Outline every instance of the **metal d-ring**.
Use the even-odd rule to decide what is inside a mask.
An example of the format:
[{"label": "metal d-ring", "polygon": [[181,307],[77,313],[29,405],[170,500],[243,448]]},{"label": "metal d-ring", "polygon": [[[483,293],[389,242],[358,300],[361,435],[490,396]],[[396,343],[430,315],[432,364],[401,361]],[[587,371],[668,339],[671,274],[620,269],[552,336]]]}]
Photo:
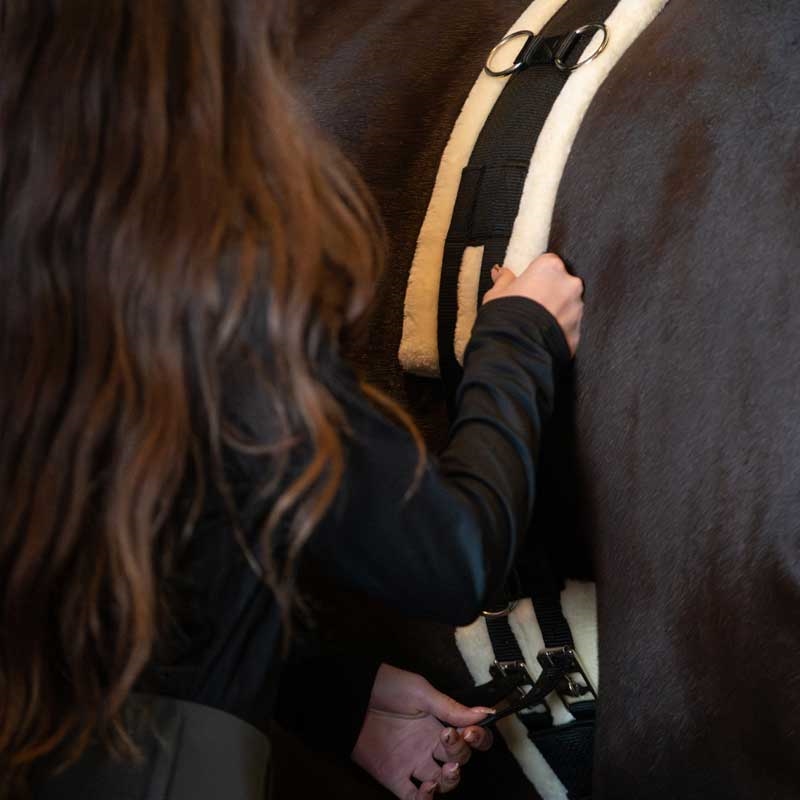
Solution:
[{"label": "metal d-ring", "polygon": [[500,618],[509,616],[513,610],[517,607],[519,600],[513,600],[507,603],[504,609],[497,611],[482,611],[481,616],[488,618]]},{"label": "metal d-ring", "polygon": [[487,618],[500,618],[509,616],[517,606],[523,594],[522,585],[519,575],[516,569],[512,569],[507,577],[507,582],[506,587],[510,595],[515,598],[506,603],[506,608],[496,611],[483,610],[480,615]]},{"label": "metal d-ring", "polygon": [[[589,23],[574,30],[571,36],[565,38],[555,54],[554,59],[554,63],[557,68],[563,71],[571,72],[592,61],[598,57],[605,49],[609,39],[609,35],[607,27],[602,23]],[[569,66],[562,60],[577,38],[590,31],[602,31],[603,35],[602,41],[595,51],[590,55],[581,59],[573,66]]]},{"label": "metal d-ring", "polygon": [[493,48],[488,57],[484,69],[487,74],[493,77],[503,77],[514,74],[525,66],[520,62],[514,63],[509,67],[500,71],[492,69],[492,63],[495,57],[498,53],[508,42],[521,36],[525,36],[529,39],[535,35],[532,31],[524,30],[518,30],[507,35]]}]

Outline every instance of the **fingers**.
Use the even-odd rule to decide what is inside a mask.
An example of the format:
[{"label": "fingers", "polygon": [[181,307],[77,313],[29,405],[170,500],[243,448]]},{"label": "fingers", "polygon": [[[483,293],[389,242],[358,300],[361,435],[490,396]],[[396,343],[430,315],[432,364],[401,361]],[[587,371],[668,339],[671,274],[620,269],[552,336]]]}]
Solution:
[{"label": "fingers", "polygon": [[461,733],[452,728],[446,728],[440,734],[439,741],[433,751],[433,757],[441,762],[451,762],[463,765],[468,762],[472,754],[470,746],[464,739]]},{"label": "fingers", "polygon": [[560,257],[553,253],[545,253],[533,261],[528,268],[530,270],[539,270],[550,271],[556,274],[565,281],[568,287],[567,292],[575,300],[580,301],[584,293],[584,284],[582,279],[569,273],[564,262]]},{"label": "fingers", "polygon": [[493,743],[493,734],[489,729],[475,726],[471,726],[462,731],[462,735],[464,740],[472,750],[483,751],[490,749]]},{"label": "fingers", "polygon": [[482,302],[484,304],[502,295],[514,282],[516,277],[512,271],[496,264],[491,271],[491,276],[493,283],[493,287],[485,293]]},{"label": "fingers", "polygon": [[480,707],[476,708],[469,708],[459,703],[452,698],[437,690],[428,684],[421,700],[424,705],[425,710],[446,724],[456,727],[465,727],[477,725],[485,716],[494,713],[492,709]]},{"label": "fingers", "polygon": [[430,800],[436,793],[445,794],[451,792],[458,787],[461,779],[461,772],[458,764],[445,764],[441,769],[440,777],[436,780],[428,780],[423,782],[418,789],[409,781],[403,793],[398,796],[412,800]]},{"label": "fingers", "polygon": [[457,788],[460,782],[461,776],[460,766],[455,763],[451,764],[445,764],[442,771],[439,783],[439,793],[444,794],[450,792]]},{"label": "fingers", "polygon": [[429,757],[419,761],[415,766],[412,773],[413,777],[420,781],[434,782],[438,782],[441,776],[442,768],[440,764],[435,761],[433,757]]},{"label": "fingers", "polygon": [[547,252],[534,259],[528,266],[527,270],[550,270],[563,273],[567,272],[564,261],[555,253]]},{"label": "fingers", "polygon": [[488,750],[493,745],[493,736],[490,730],[476,726],[470,726],[461,731],[457,731],[452,728],[445,728],[440,735],[440,741],[434,749],[433,757],[441,762],[454,762],[462,765],[468,763],[473,750],[482,751]]},{"label": "fingers", "polygon": [[511,291],[520,293],[540,303],[555,317],[563,332],[571,354],[574,355],[580,338],[580,330],[583,311],[583,282],[568,272],[563,260],[553,253],[545,253],[534,260],[521,275]]},{"label": "fingers", "polygon": [[516,276],[510,269],[496,265],[492,268],[491,275],[495,289],[501,290],[509,286],[516,278]]}]

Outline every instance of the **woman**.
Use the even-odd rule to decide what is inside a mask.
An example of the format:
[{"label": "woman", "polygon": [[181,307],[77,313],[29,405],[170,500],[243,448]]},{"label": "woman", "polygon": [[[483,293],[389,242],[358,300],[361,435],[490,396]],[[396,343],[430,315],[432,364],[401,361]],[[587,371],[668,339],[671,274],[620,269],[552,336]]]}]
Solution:
[{"label": "woman", "polygon": [[[462,624],[475,617],[486,594],[501,584],[531,515],[538,436],[552,404],[553,369],[577,346],[582,288],[555,256],[544,256],[519,279],[499,268],[468,348],[457,421],[438,465],[426,456],[406,415],[356,378],[343,361],[339,347],[368,308],[381,261],[373,210],[355,175],[294,104],[286,71],[289,33],[283,4],[264,0],[0,1],[0,368],[5,388],[0,397],[0,760],[6,787],[23,784],[44,763],[74,762],[93,740],[130,756],[122,711],[133,690],[155,691],[222,709],[265,729],[286,686],[285,646],[297,621],[308,615],[298,581],[320,567],[337,583],[390,602],[407,613]],[[362,725],[377,665],[347,701],[356,758],[369,767],[374,719]],[[372,690],[372,704],[389,713],[407,711],[409,678],[382,667]],[[478,722],[484,712],[455,709],[453,725]],[[420,774],[428,795],[446,775]]]}]

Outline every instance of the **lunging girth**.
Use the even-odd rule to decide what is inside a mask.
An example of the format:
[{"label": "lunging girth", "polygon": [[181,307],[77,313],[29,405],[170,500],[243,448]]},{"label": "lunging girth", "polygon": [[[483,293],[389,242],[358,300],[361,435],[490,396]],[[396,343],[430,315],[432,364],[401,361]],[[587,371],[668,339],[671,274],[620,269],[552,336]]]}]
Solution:
[{"label": "lunging girth", "polygon": [[[491,286],[491,266],[504,263],[534,148],[552,107],[573,69],[600,56],[609,36],[603,22],[616,5],[616,0],[571,0],[593,15],[579,30],[552,36],[548,33],[514,33],[500,44],[511,46],[516,38],[522,46],[512,64],[502,70],[496,66],[497,48],[490,54],[486,70],[495,76],[511,75],[484,126],[462,177],[445,245],[438,304],[438,342],[439,364],[451,415],[455,412],[455,394],[462,372],[455,349],[459,299],[458,282],[465,253],[480,254],[480,274],[476,307]],[[468,702],[499,707],[489,724],[514,713],[572,800],[590,799],[596,692],[583,668],[560,604],[561,582],[553,570],[542,542],[556,532],[537,530],[531,533],[532,552],[526,554],[531,568],[517,564],[518,579],[484,616],[494,655],[490,681],[469,694]],[[536,656],[542,671],[534,680],[507,617],[513,603],[522,597],[531,597],[545,646]],[[572,721],[555,726],[549,697],[556,693]],[[599,30],[603,38],[586,52]]]},{"label": "lunging girth", "polygon": [[[666,5],[667,0],[619,0],[618,4],[580,0],[534,0],[509,32],[517,35],[490,59],[493,72],[514,66],[510,77],[480,76],[468,96],[441,161],[429,207],[419,235],[407,287],[400,360],[405,370],[426,376],[443,375],[451,394],[460,379],[460,362],[483,295],[491,285],[490,268],[500,262],[518,275],[533,258],[546,250],[557,190],[572,144],[590,103],[612,68]],[[528,541],[527,564],[519,563],[520,583],[487,610],[495,613],[455,632],[459,650],[478,687],[465,701],[494,706],[509,695],[527,709],[498,723],[505,742],[543,800],[564,800],[590,797],[594,701],[598,673],[596,603],[593,584],[568,581],[566,587],[549,564],[545,543],[561,532],[538,525]],[[512,611],[508,603],[523,597]],[[529,705],[541,696],[545,703]],[[583,62],[572,74],[568,69]]]}]

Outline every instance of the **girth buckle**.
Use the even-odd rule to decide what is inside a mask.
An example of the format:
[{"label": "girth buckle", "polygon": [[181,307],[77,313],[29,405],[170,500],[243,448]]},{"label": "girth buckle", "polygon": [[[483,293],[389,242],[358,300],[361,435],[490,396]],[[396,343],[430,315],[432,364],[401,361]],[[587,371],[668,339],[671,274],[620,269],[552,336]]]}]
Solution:
[{"label": "girth buckle", "polygon": [[592,702],[597,699],[596,691],[592,684],[573,647],[559,647],[542,650],[536,658],[542,666],[542,674],[534,681],[531,676],[524,661],[495,661],[490,668],[490,673],[495,680],[510,682],[510,693],[503,707],[498,706],[497,712],[480,722],[479,726],[487,726],[515,713],[525,713],[542,707],[546,715],[550,713],[546,698],[554,690],[569,709],[570,705],[569,698],[576,702],[590,694]]},{"label": "girth buckle", "polygon": [[544,670],[553,670],[563,675],[558,682],[555,690],[569,708],[568,698],[575,700],[591,695],[592,700],[597,700],[597,694],[574,648],[569,646],[564,647],[548,648],[538,654],[537,659]]},{"label": "girth buckle", "polygon": [[514,692],[520,695],[521,698],[526,697],[535,683],[528,671],[525,661],[495,661],[490,668],[490,674],[495,678],[501,677],[505,679],[515,681]]}]

